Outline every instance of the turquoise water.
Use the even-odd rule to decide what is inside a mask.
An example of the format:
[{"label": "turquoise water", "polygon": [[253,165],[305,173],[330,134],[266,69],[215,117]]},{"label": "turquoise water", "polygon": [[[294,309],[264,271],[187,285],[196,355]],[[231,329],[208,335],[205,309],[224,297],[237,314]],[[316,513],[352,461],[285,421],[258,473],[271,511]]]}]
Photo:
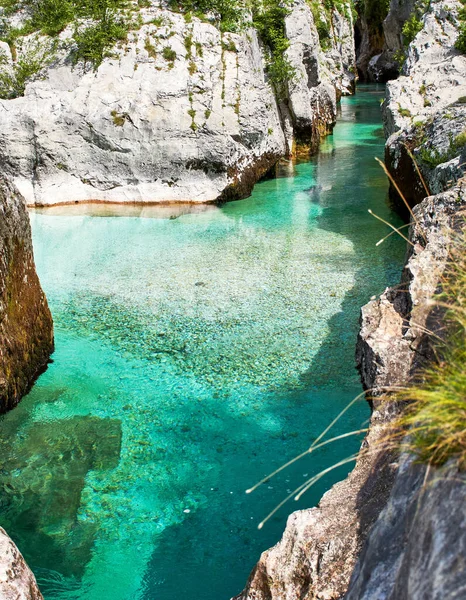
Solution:
[{"label": "turquoise water", "polygon": [[[304,450],[361,389],[353,363],[360,305],[398,279],[405,248],[394,236],[380,248],[374,245],[388,230],[368,215],[368,207],[397,225],[398,221],[385,204],[386,182],[373,157],[384,153],[379,107],[382,90],[366,87],[357,97],[343,100],[338,126],[313,161],[283,165],[280,178],[259,183],[250,199],[199,211],[143,211],[152,218],[44,212],[31,214],[37,268],[55,319],[56,349],[51,365],[19,407],[1,419],[0,522],[19,545],[37,577],[46,599],[87,600],[225,600],[240,591],[260,552],[278,540],[290,511],[314,505],[325,491],[348,471],[342,468],[318,483],[299,503],[291,502],[258,532],[257,525],[276,504],[308,477],[355,451],[361,439],[346,439],[295,465],[249,496],[243,491],[285,461]],[[362,401],[335,427],[335,434],[358,429],[370,414]]]}]

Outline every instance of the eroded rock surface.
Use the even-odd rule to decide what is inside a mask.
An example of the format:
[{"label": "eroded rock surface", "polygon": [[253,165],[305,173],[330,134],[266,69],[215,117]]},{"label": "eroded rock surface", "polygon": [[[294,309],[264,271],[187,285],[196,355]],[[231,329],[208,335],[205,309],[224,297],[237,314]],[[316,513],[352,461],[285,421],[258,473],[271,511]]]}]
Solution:
[{"label": "eroded rock surface", "polygon": [[253,28],[242,34],[222,34],[215,26],[195,18],[188,23],[181,14],[164,9],[155,0],[150,7],[141,9],[143,27],[131,33],[126,45],[114,49],[114,58],[106,58],[95,72],[80,65],[72,69],[66,44],[70,31],[61,33],[62,54],[43,79],[29,84],[24,97],[0,102],[0,157],[5,169],[30,204],[49,204],[79,201],[148,202],[173,201],[203,202],[247,197],[255,183],[275,165],[279,158],[293,153],[297,139],[310,150],[319,142],[318,136],[329,131],[336,120],[336,97],[350,88],[354,78],[350,71],[355,60],[351,26],[342,15],[334,16],[341,34],[326,55],[321,51],[311,11],[305,0],[295,0],[285,24],[290,44],[288,57],[297,74],[284,101],[279,104],[266,72],[266,52]]},{"label": "eroded rock surface", "polygon": [[0,180],[0,413],[13,408],[28,391],[36,378],[45,368],[53,348],[53,331],[52,318],[35,270],[29,221],[24,199],[13,186],[4,180]]},{"label": "eroded rock surface", "polygon": [[44,600],[39,590],[34,576],[17,547],[7,535],[5,531],[0,526],[0,598],[3,600]]}]

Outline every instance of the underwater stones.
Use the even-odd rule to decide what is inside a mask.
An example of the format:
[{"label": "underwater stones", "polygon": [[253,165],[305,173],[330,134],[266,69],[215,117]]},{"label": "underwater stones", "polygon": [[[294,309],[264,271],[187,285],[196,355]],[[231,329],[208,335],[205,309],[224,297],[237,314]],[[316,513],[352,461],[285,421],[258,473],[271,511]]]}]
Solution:
[{"label": "underwater stones", "polygon": [[[90,559],[92,546],[98,529],[97,522],[80,517],[81,498],[86,477],[90,471],[103,471],[115,468],[119,463],[121,443],[121,423],[115,419],[104,419],[88,416],[76,417],[58,422],[35,422],[23,431],[20,424],[13,440],[0,439],[0,447],[5,444],[15,446],[14,453],[2,450],[1,454],[9,457],[3,462],[0,474],[0,486],[7,492],[2,495],[2,523],[10,530],[14,530],[17,541],[26,540],[22,545],[25,556],[34,556],[34,567],[57,572],[66,577],[80,577]],[[26,533],[32,529],[36,532],[33,541]]]},{"label": "underwater stones", "polygon": [[7,535],[4,529],[0,528],[0,597],[3,600],[44,600],[40,592],[33,574],[29,568],[20,552],[14,543]]},{"label": "underwater stones", "polygon": [[53,329],[52,318],[35,270],[29,220],[24,200],[15,187],[3,178],[0,182],[0,413],[13,408],[28,391],[36,378],[46,367],[50,355],[53,350]]}]

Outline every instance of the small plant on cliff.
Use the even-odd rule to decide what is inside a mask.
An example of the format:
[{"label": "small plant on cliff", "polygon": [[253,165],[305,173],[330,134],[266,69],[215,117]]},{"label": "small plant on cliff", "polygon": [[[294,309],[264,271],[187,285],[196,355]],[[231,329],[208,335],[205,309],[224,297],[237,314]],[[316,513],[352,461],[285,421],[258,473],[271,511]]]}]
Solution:
[{"label": "small plant on cliff", "polygon": [[55,54],[55,45],[43,40],[38,39],[33,42],[31,40],[27,46],[16,49],[16,60],[10,63],[5,53],[0,51],[0,98],[5,99],[12,99],[24,95],[26,84],[38,76],[41,70],[51,63]]},{"label": "small plant on cliff", "polygon": [[278,96],[283,97],[286,93],[286,87],[296,76],[296,72],[285,54],[289,46],[289,42],[286,36],[285,27],[285,19],[290,11],[291,0],[284,0],[280,2],[277,0],[271,0],[264,6],[260,10],[256,9],[253,12],[253,22],[262,39],[267,46],[270,52],[270,58],[268,64],[268,73]]},{"label": "small plant on cliff", "polygon": [[438,308],[444,311],[445,333],[445,341],[437,346],[439,360],[423,373],[423,382],[412,386],[397,395],[398,399],[409,402],[408,409],[400,420],[401,425],[409,428],[409,448],[431,464],[438,465],[443,463],[451,457],[456,457],[461,468],[466,469],[466,283],[466,259],[464,251],[466,243],[466,237],[464,234],[454,245],[447,270],[442,282],[442,291],[434,301]]},{"label": "small plant on cliff", "polygon": [[466,53],[466,0],[460,0],[463,6],[459,13],[460,24],[459,33],[458,37],[455,44],[456,49],[463,53]]}]

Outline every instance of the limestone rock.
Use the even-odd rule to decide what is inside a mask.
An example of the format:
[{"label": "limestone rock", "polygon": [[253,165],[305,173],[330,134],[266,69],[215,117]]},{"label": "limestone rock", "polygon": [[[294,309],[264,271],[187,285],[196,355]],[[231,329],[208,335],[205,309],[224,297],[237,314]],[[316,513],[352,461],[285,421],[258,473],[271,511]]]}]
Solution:
[{"label": "limestone rock", "polygon": [[[28,84],[24,97],[0,102],[0,156],[3,170],[14,182],[30,204],[41,205],[85,201],[142,202],[204,202],[246,197],[255,183],[273,167],[280,158],[292,153],[295,135],[316,141],[316,132],[329,132],[336,118],[336,86],[340,93],[348,88],[351,76],[345,61],[354,59],[350,28],[341,15],[338,22],[344,38],[330,49],[333,58],[326,59],[320,49],[311,11],[304,0],[295,0],[286,25],[291,44],[288,52],[299,76],[280,108],[266,72],[266,52],[254,30],[250,29],[242,34],[223,34],[211,24],[194,18],[188,24],[182,15],[160,7],[157,2],[140,11],[144,25],[137,31],[131,33],[127,43],[114,49],[114,56],[105,59],[95,72],[80,65],[73,68],[69,59],[69,30],[60,35],[61,50],[57,60],[42,79]],[[332,63],[337,72],[329,74]]]},{"label": "limestone rock", "polygon": [[23,557],[14,543],[7,535],[5,531],[0,526],[0,598],[3,600],[44,600],[40,592],[33,574],[25,562]]},{"label": "limestone rock", "polygon": [[409,126],[413,123],[425,120],[466,94],[466,57],[454,48],[458,33],[458,12],[462,6],[459,0],[433,0],[424,18],[424,25],[408,49],[408,57],[403,69],[403,75],[395,81],[389,83],[387,87],[387,98],[383,106],[385,132],[387,137]]},{"label": "limestone rock", "polygon": [[[394,472],[393,461],[395,457],[389,452],[383,452],[381,447],[381,451],[359,459],[357,466],[349,476],[326,493],[316,508],[295,512],[289,517],[283,537],[277,545],[263,553],[252,573],[245,590],[233,600],[337,600],[345,593],[355,564],[366,536],[386,501],[391,488]],[[365,449],[375,448],[384,429],[381,414],[377,412],[372,417],[371,431],[364,444]]]},{"label": "limestone rock", "polygon": [[53,348],[53,328],[51,315],[35,270],[29,221],[24,200],[15,188],[5,180],[0,180],[0,413],[13,408],[30,388],[36,378],[45,368]]}]

